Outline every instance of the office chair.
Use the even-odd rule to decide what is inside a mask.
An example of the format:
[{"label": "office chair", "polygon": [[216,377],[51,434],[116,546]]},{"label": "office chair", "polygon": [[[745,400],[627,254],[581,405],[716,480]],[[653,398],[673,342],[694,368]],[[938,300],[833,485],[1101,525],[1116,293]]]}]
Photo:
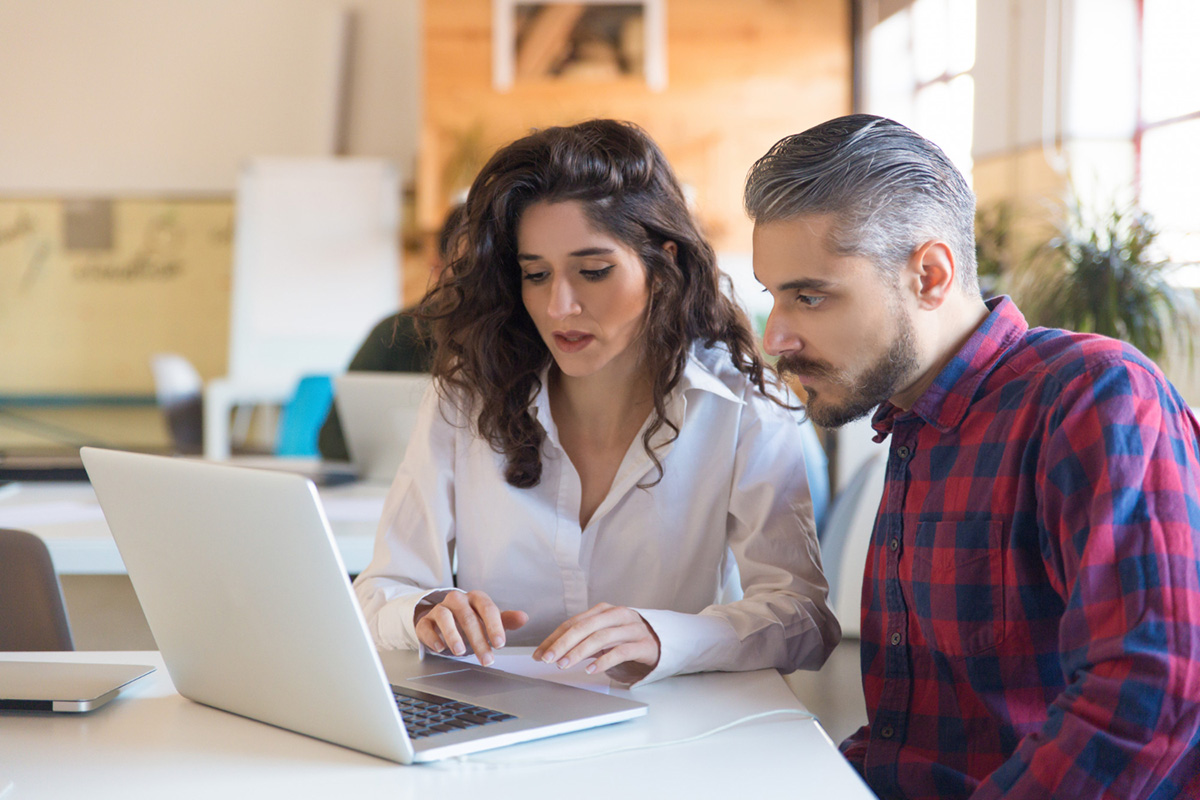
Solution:
[{"label": "office chair", "polygon": [[54,651],[73,650],[74,646],[60,586],[48,549],[39,537],[20,530],[0,529],[0,651]]},{"label": "office chair", "polygon": [[327,375],[307,375],[300,379],[292,396],[284,406],[280,414],[274,455],[292,457],[319,457],[318,442],[319,432],[333,402],[333,390],[332,379]]}]

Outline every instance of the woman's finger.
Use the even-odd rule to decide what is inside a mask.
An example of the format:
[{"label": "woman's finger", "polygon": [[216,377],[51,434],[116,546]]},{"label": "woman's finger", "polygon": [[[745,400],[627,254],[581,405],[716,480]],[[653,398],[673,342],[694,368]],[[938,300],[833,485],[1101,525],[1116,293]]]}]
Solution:
[{"label": "woman's finger", "polygon": [[[601,603],[568,619],[558,626],[535,650],[533,654],[533,659],[549,663],[557,661],[566,650],[577,642],[580,634],[579,626],[583,625],[603,613],[617,607],[607,603]],[[581,635],[587,635],[591,629],[589,629]],[[575,634],[570,635],[573,630]]]},{"label": "woman's finger", "polygon": [[500,610],[486,593],[479,591],[467,592],[467,600],[480,622],[490,646],[494,648],[502,648],[505,644],[506,638]]}]

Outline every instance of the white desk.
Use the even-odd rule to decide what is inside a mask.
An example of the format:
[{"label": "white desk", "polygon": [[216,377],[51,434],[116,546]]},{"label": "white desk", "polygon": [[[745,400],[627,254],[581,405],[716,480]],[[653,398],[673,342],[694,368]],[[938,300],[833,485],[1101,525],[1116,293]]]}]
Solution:
[{"label": "white desk", "polygon": [[[0,486],[0,528],[16,528],[35,533],[47,543],[57,572],[61,575],[122,575],[126,571],[91,486],[85,482],[30,482]],[[376,531],[388,487],[378,484],[348,483],[319,489],[320,494],[344,563],[350,573],[360,572],[370,561]]]},{"label": "white desk", "polygon": [[434,798],[588,800],[592,798],[733,798],[742,796],[867,800],[873,796],[838,753],[817,722],[783,715],[757,720],[691,743],[559,763],[518,763],[599,753],[630,745],[684,739],[754,713],[780,708],[803,709],[776,671],[680,676],[633,692],[651,707],[647,716],[617,725],[477,754],[468,761],[405,767],[193,703],[176,694],[157,652],[0,654],[5,659],[104,661],[153,664],[160,669],[102,709],[81,716],[28,712],[0,712],[0,788],[9,780],[15,784],[4,800],[31,798],[342,798],[394,800]]}]

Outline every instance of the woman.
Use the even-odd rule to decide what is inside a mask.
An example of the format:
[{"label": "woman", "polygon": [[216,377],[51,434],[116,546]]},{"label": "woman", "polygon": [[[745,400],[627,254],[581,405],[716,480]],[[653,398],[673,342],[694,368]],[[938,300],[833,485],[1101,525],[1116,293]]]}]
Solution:
[{"label": "woman", "polygon": [[416,313],[430,322],[437,349],[432,371],[439,389],[426,397],[408,451],[387,500],[373,560],[355,585],[377,645],[476,654],[485,665],[504,643],[535,645],[534,658],[566,668],[582,662],[628,683],[690,671],[819,667],[841,635],[826,601],[796,420],[764,386],[764,368],[744,314],[721,291],[713,250],[698,232],[670,166],[649,136],[631,124],[599,120],[536,132],[496,152],[469,191],[459,256]]}]

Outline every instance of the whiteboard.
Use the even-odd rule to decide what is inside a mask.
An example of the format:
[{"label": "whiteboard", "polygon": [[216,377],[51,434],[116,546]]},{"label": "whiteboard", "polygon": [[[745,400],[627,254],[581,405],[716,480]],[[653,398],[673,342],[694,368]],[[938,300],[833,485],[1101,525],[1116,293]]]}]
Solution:
[{"label": "whiteboard", "polygon": [[229,376],[235,383],[291,385],[304,374],[332,374],[343,370],[372,326],[399,307],[399,262],[398,241],[400,178],[396,167],[386,160],[358,158],[259,158],[246,163],[238,183],[232,283]]}]

